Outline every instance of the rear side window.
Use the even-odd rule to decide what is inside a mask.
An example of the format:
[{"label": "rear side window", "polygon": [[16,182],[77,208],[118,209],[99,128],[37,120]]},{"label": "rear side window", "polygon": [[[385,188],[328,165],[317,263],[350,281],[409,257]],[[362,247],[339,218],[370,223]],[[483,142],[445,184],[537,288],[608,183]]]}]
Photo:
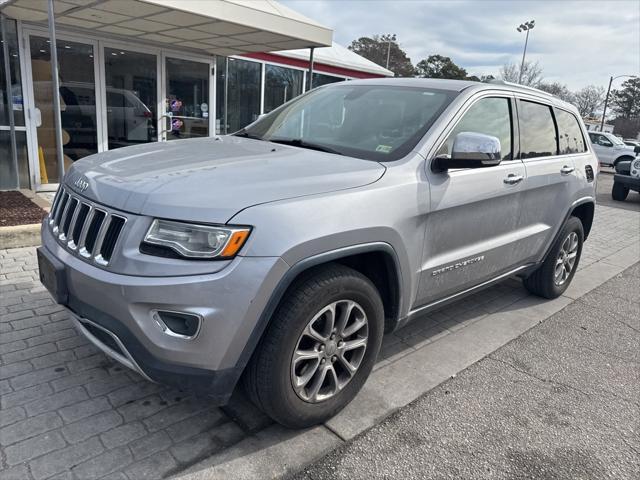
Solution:
[{"label": "rear side window", "polygon": [[520,132],[521,154],[523,159],[529,158],[550,156],[557,155],[557,146],[556,131],[551,109],[549,106],[521,100],[518,109]]},{"label": "rear side window", "polygon": [[559,138],[559,153],[564,154],[581,153],[586,151],[586,147],[583,135],[576,117],[570,113],[563,110],[555,109]]},{"label": "rear side window", "polygon": [[510,102],[508,98],[494,97],[481,99],[471,106],[451,132],[444,143],[440,148],[437,155],[451,155],[453,145],[456,135],[462,132],[470,132],[479,133],[496,137],[500,140],[501,150],[501,155],[503,160],[508,160],[512,159],[512,138],[511,123]]}]

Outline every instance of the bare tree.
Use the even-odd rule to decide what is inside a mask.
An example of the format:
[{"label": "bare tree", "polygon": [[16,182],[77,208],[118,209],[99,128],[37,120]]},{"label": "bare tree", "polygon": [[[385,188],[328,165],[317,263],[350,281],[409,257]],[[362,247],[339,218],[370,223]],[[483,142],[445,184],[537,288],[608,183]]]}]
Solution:
[{"label": "bare tree", "polygon": [[542,81],[537,87],[537,88],[553,95],[557,97],[566,102],[573,103],[575,104],[575,100],[573,92],[570,91],[567,86],[558,82],[547,83]]},{"label": "bare tree", "polygon": [[574,102],[581,116],[584,117],[592,116],[596,110],[598,110],[602,105],[604,101],[605,91],[602,86],[589,85],[574,93],[575,100]]},{"label": "bare tree", "polygon": [[537,87],[542,81],[542,68],[537,61],[532,63],[528,61],[524,63],[522,70],[522,75],[520,75],[520,65],[509,63],[502,66],[499,75],[502,80],[515,83],[519,83],[526,86]]}]

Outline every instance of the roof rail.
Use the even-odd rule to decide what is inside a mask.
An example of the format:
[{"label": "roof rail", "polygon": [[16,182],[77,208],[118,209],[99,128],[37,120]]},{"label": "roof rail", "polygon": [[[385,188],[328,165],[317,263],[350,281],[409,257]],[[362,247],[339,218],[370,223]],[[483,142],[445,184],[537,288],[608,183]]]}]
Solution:
[{"label": "roof rail", "polygon": [[523,89],[528,90],[548,96],[555,98],[557,98],[556,96],[550,93],[534,87],[522,85],[514,82],[510,82],[498,79],[491,79],[486,83],[504,85]]}]

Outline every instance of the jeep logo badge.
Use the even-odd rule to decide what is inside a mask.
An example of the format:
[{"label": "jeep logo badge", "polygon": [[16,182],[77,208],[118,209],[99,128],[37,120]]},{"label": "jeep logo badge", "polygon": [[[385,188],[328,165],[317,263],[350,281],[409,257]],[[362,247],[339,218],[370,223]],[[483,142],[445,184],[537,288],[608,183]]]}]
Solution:
[{"label": "jeep logo badge", "polygon": [[89,187],[89,183],[84,179],[80,176],[74,183],[73,185],[82,193]]}]

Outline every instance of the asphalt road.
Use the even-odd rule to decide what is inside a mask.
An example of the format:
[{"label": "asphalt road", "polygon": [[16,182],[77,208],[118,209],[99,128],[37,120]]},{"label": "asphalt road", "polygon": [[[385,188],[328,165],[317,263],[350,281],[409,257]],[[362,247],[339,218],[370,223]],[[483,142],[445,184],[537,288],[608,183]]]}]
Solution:
[{"label": "asphalt road", "polygon": [[596,199],[598,204],[635,211],[640,211],[640,194],[636,192],[630,192],[626,200],[622,202],[612,200],[611,194],[613,183],[613,169],[611,168],[604,167],[598,176],[597,187],[597,195]]},{"label": "asphalt road", "polygon": [[640,479],[640,288],[639,262],[518,338],[425,395],[369,431],[337,450],[296,476],[296,480],[364,479]]}]

